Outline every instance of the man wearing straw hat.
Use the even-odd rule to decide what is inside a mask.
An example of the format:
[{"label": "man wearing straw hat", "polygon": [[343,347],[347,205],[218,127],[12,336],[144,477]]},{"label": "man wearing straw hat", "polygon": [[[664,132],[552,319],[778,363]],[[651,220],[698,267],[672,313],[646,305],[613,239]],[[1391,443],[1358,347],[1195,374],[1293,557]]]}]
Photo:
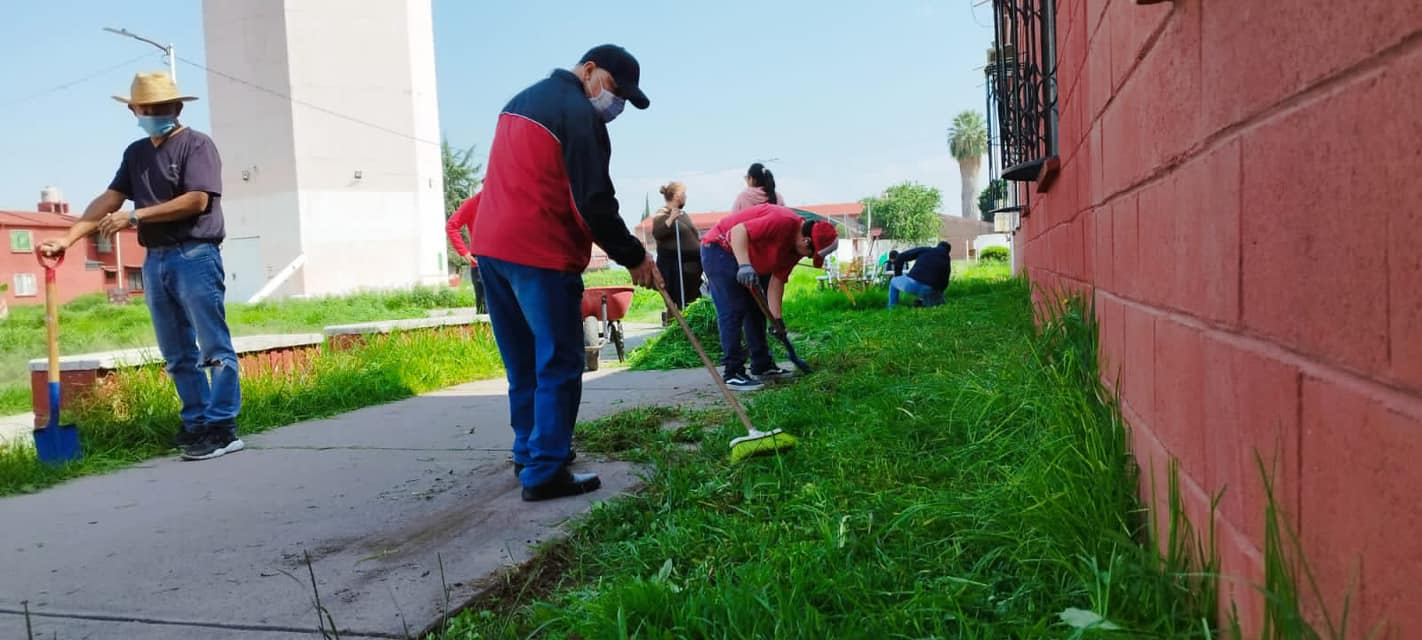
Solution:
[{"label": "man wearing straw hat", "polygon": [[[174,82],[166,72],[136,74],[128,97],[113,96],[126,104],[147,136],[130,144],[109,187],[93,201],[63,239],[47,241],[40,248],[46,255],[59,256],[83,237],[95,232],[108,235],[133,226],[147,253],[143,268],[144,292],[160,350],[181,401],[181,428],[174,440],[186,460],[206,460],[238,451],[244,447],[236,432],[241,399],[238,362],[225,316],[225,274],[219,246],[226,234],[221,206],[221,160],[215,144],[208,136],[178,123],[184,103],[197,98],[180,95]],[[120,211],[126,200],[135,203],[132,211]]]}]

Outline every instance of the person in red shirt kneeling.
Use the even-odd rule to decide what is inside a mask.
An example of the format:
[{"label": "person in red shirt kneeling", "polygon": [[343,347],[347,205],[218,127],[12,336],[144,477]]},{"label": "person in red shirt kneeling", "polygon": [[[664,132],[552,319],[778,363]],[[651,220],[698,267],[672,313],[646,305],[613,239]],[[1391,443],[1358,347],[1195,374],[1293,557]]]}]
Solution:
[{"label": "person in red shirt kneeling", "polygon": [[[830,222],[806,220],[787,207],[767,203],[751,207],[724,218],[705,235],[702,242],[702,264],[717,312],[718,328],[723,351],[723,375],[729,388],[746,391],[762,388],[761,379],[789,376],[790,372],[780,368],[771,357],[767,341],[766,320],[747,288],[758,285],[765,289],[770,313],[778,319],[781,315],[784,291],[792,269],[804,257],[812,257],[815,268],[822,268],[824,261],[838,246],[837,232]],[[750,377],[746,373],[747,346],[751,362]],[[744,329],[745,347],[741,344]]]}]

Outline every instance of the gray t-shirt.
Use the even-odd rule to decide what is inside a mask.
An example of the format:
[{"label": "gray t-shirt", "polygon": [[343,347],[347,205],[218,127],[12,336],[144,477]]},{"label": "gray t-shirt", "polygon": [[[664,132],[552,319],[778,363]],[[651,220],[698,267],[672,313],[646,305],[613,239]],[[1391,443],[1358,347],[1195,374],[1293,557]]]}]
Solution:
[{"label": "gray t-shirt", "polygon": [[139,223],[138,240],[144,247],[163,247],[190,240],[221,242],[226,235],[221,205],[221,160],[216,146],[209,136],[186,127],[155,148],[148,137],[133,142],[124,152],[122,162],[109,188],[123,194],[139,208],[161,204],[189,192],[202,191],[209,193],[208,210],[197,215],[173,222]]}]

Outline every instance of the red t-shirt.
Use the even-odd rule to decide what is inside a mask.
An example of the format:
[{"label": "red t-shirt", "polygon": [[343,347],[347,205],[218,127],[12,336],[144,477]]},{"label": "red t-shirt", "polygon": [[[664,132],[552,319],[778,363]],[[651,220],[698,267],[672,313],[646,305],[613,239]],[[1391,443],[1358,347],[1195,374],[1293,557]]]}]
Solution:
[{"label": "red t-shirt", "polygon": [[733,253],[730,243],[730,230],[744,222],[749,239],[748,248],[751,265],[758,274],[771,274],[783,281],[788,281],[792,269],[802,258],[796,247],[804,219],[786,207],[767,203],[751,207],[723,218],[703,238],[703,245],[718,245],[727,251]]}]

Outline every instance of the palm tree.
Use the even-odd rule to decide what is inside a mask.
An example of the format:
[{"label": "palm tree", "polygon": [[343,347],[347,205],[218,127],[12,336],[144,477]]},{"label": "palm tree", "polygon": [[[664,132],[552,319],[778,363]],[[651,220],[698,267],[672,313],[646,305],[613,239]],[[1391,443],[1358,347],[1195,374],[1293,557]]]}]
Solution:
[{"label": "palm tree", "polygon": [[960,214],[964,217],[972,217],[978,194],[977,177],[982,157],[988,150],[988,133],[983,116],[975,111],[964,111],[955,117],[948,134],[948,142],[951,155],[956,159],[960,167],[961,183],[961,207]]}]

